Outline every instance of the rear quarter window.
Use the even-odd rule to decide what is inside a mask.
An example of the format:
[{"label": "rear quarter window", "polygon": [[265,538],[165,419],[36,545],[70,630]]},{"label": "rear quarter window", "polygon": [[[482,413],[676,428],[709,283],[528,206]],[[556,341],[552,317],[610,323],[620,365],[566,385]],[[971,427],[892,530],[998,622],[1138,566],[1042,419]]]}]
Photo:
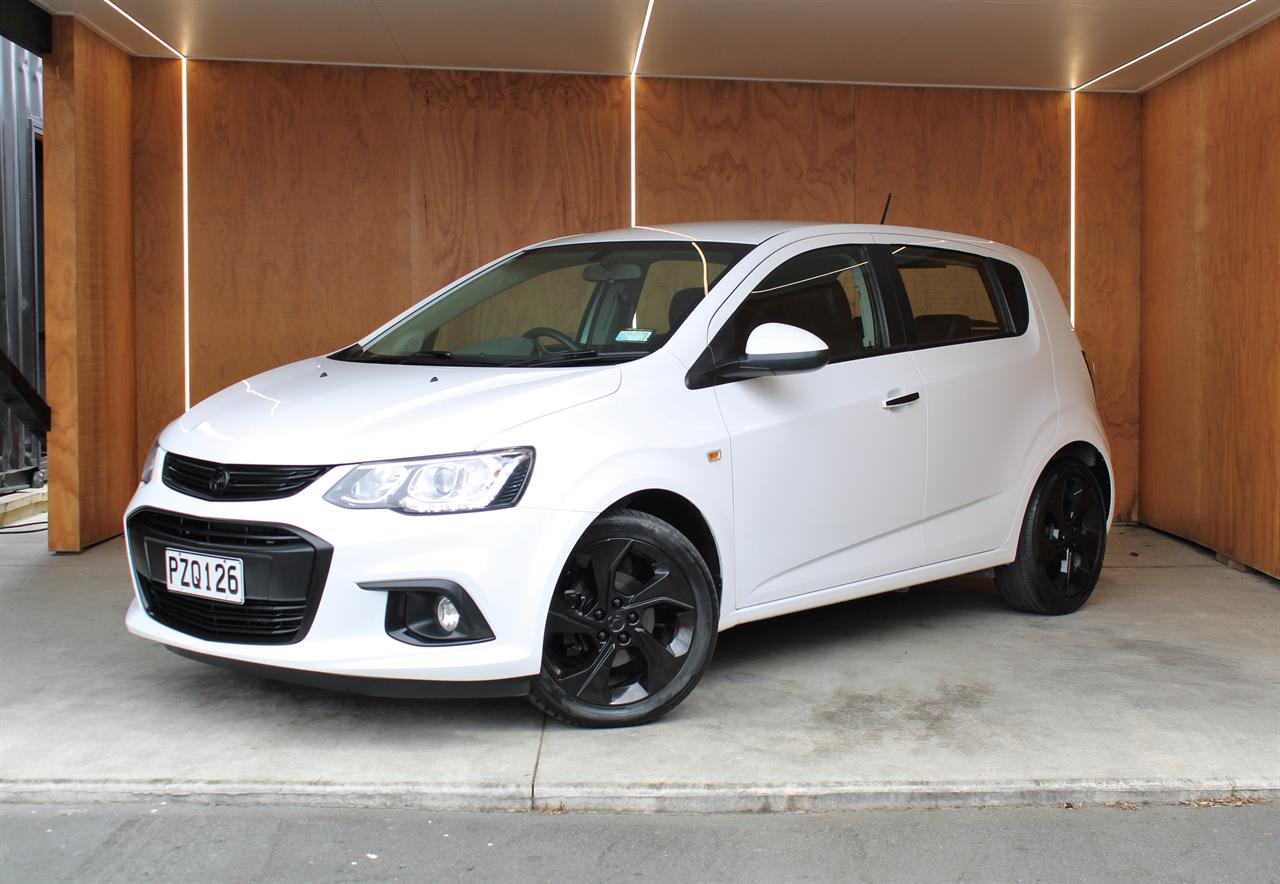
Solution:
[{"label": "rear quarter window", "polygon": [[1028,310],[1025,289],[1019,270],[1011,264],[963,252],[915,246],[898,246],[890,250],[910,313],[909,321],[915,332],[916,346],[927,347],[1021,334],[1027,327]]}]

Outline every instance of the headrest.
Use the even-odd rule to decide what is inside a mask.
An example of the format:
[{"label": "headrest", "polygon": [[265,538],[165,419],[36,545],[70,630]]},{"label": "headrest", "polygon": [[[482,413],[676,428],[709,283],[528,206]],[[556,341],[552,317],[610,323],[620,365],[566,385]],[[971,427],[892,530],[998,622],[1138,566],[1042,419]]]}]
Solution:
[{"label": "headrest", "polygon": [[691,287],[676,291],[672,297],[669,307],[668,315],[669,319],[669,329],[668,334],[673,333],[688,317],[703,299],[705,293],[701,287]]}]

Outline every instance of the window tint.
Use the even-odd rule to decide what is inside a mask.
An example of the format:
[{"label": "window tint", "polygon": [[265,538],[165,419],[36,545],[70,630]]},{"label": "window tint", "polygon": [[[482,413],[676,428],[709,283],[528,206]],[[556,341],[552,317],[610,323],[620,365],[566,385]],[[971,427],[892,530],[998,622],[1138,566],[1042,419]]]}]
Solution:
[{"label": "window tint", "polygon": [[654,261],[647,269],[636,310],[635,320],[638,327],[649,329],[668,336],[680,326],[705,295],[704,285],[714,284],[727,268],[729,262],[714,253],[707,254],[705,266],[696,253],[690,258],[677,258]]},{"label": "window tint", "polygon": [[1025,284],[1018,268],[1009,263],[992,259],[990,263],[995,269],[1013,324],[1014,334],[1022,334],[1028,328],[1029,308]]},{"label": "window tint", "polygon": [[880,341],[874,310],[876,295],[872,270],[865,249],[859,246],[842,246],[812,251],[786,261],[767,276],[739,307],[719,336],[722,349],[737,354],[744,352],[747,336],[759,325],[772,322],[794,325],[814,334],[827,343],[831,361],[853,358],[878,349]]},{"label": "window tint", "polygon": [[519,339],[523,332],[536,323],[565,331],[569,335],[577,335],[588,304],[595,290],[595,283],[583,279],[582,267],[574,265],[549,270],[518,282],[506,289],[504,297],[482,301],[466,312],[441,326],[432,344],[432,348],[450,351],[464,349],[473,341],[504,338]]},{"label": "window tint", "polygon": [[908,246],[893,248],[891,256],[897,265],[912,314],[918,343],[924,345],[972,340],[1003,335],[1007,330],[1000,315],[993,277],[984,258],[959,252]]},{"label": "window tint", "polygon": [[582,243],[525,250],[491,265],[431,299],[363,346],[336,359],[424,364],[516,365],[553,364],[554,358],[571,353],[575,364],[586,364],[581,351],[592,350],[602,359],[616,361],[643,356],[661,347],[719,278],[753,247],[743,244],[652,241]]}]

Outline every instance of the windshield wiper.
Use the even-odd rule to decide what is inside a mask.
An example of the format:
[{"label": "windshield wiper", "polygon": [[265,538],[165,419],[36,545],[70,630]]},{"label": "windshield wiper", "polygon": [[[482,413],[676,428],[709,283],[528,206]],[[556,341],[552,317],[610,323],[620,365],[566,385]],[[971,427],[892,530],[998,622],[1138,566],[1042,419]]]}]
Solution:
[{"label": "windshield wiper", "polygon": [[562,362],[572,362],[580,359],[597,358],[601,355],[598,351],[591,349],[583,349],[555,353],[546,353],[523,360],[507,363],[507,367],[535,366],[556,364]]},{"label": "windshield wiper", "polygon": [[511,363],[507,363],[507,367],[529,367],[546,366],[595,359],[606,361],[620,361],[649,355],[649,351],[622,351],[607,353],[602,353],[596,350],[586,349],[569,351],[561,353],[550,353]]}]

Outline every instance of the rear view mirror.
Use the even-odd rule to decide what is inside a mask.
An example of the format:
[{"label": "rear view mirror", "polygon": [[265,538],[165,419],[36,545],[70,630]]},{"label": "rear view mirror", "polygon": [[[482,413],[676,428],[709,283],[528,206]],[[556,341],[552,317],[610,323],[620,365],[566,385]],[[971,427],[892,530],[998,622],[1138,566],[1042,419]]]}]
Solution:
[{"label": "rear view mirror", "polygon": [[636,280],[642,278],[642,270],[640,266],[635,264],[614,264],[610,265],[598,264],[590,264],[585,267],[583,273],[584,280],[597,283]]}]

